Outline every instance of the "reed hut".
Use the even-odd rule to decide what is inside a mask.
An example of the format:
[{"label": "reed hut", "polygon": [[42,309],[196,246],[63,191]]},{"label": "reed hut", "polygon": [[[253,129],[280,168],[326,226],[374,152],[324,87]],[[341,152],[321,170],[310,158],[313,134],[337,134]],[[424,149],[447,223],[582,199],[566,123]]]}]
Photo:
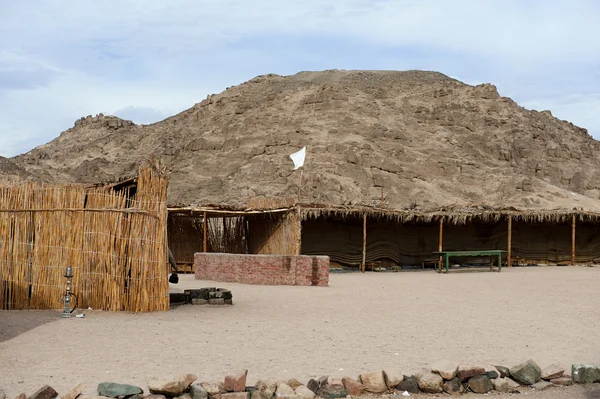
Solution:
[{"label": "reed hut", "polygon": [[73,271],[72,290],[77,296],[79,308],[88,308],[139,312],[169,310],[169,297],[166,228],[167,213],[166,198],[168,181],[162,172],[149,167],[140,168],[139,176],[110,185],[90,187],[76,185],[47,185],[36,183],[26,183],[0,187],[0,309],[49,309],[60,308],[66,286],[65,271],[67,266],[71,266]]},{"label": "reed hut", "polygon": [[[169,219],[171,245],[186,249],[175,253],[176,258],[191,262],[194,252],[224,252],[257,254],[328,255],[333,263],[370,271],[376,266],[421,267],[427,262],[435,262],[437,251],[490,250],[506,250],[506,265],[527,264],[554,264],[563,265],[581,263],[587,264],[600,262],[600,214],[581,210],[520,210],[515,208],[499,209],[483,206],[446,207],[428,211],[412,210],[391,210],[383,208],[359,206],[333,206],[313,204],[296,204],[284,207],[233,209],[221,206],[189,207],[171,207]],[[179,235],[171,234],[171,228],[182,229]],[[183,232],[186,225],[191,234],[187,235]]]}]

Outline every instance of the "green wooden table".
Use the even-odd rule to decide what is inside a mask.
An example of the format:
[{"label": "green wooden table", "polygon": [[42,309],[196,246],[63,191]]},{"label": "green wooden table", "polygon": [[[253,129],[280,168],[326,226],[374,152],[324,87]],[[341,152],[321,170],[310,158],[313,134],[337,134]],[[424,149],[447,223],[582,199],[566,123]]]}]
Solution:
[{"label": "green wooden table", "polygon": [[[466,257],[489,256],[490,258],[490,271],[494,270],[493,269],[493,262],[494,258],[497,258],[498,266],[498,272],[502,271],[501,270],[502,260],[502,254],[506,252],[502,250],[476,250],[471,251],[440,251],[435,253],[442,257],[444,261],[446,274],[449,270],[449,261],[450,257]],[[440,273],[442,270],[442,266],[440,263]]]}]

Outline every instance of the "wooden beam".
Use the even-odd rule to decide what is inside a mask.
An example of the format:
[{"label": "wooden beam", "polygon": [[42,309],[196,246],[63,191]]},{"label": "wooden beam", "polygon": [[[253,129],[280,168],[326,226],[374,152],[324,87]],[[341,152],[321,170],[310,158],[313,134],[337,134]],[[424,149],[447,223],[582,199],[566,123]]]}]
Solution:
[{"label": "wooden beam", "polygon": [[206,253],[207,251],[207,214],[206,210],[203,214],[203,252]]},{"label": "wooden beam", "polygon": [[510,214],[508,217],[508,228],[507,249],[507,263],[508,267],[512,267],[512,217]]},{"label": "wooden beam", "polygon": [[[438,250],[440,253],[443,249],[443,217],[441,217],[439,223],[439,243]],[[441,274],[442,270],[442,256],[440,255],[438,260],[439,264],[439,271]]]},{"label": "wooden beam", "polygon": [[576,241],[576,217],[574,214],[572,217],[572,238],[571,259],[571,265],[575,265],[576,261],[575,243]]},{"label": "wooden beam", "polygon": [[366,266],[366,250],[367,230],[367,215],[363,213],[363,242],[362,263],[362,271],[364,274]]}]

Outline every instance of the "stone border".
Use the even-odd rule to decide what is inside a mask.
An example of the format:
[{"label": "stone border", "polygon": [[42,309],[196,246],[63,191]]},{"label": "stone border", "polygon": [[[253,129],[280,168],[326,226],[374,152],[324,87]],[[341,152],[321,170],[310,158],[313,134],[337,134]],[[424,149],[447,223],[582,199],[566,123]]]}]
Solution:
[{"label": "stone border", "polygon": [[184,290],[184,293],[170,293],[170,304],[178,303],[182,304],[203,305],[207,304],[214,305],[233,305],[233,297],[231,291],[225,288],[207,287],[197,289],[188,289]]},{"label": "stone border", "polygon": [[[147,379],[148,394],[144,395],[144,390],[138,386],[108,382],[103,382],[98,385],[96,399],[110,398],[129,399],[306,399],[324,398],[333,399],[359,396],[365,394],[373,395],[393,393],[397,396],[410,396],[417,393],[439,394],[444,393],[455,394],[471,392],[481,394],[495,390],[501,392],[518,393],[525,386],[538,390],[544,390],[556,386],[566,386],[575,383],[600,383],[600,365],[573,364],[570,373],[556,365],[550,365],[542,370],[532,359],[512,367],[494,366],[497,370],[487,370],[483,367],[465,367],[451,361],[439,361],[416,375],[405,375],[397,370],[378,370],[360,374],[356,379],[348,377],[339,379],[327,376],[309,380],[306,385],[295,379],[284,381],[269,379],[260,380],[253,386],[246,386],[247,369],[227,374],[223,381],[214,381],[195,383],[197,376],[192,374],[184,374],[172,380],[152,377]],[[23,392],[14,399],[53,399],[58,397],[58,393],[51,387],[46,385],[29,397]],[[80,383],[61,399],[86,399],[80,395],[86,386]],[[0,399],[6,399],[6,393],[0,389]]]}]

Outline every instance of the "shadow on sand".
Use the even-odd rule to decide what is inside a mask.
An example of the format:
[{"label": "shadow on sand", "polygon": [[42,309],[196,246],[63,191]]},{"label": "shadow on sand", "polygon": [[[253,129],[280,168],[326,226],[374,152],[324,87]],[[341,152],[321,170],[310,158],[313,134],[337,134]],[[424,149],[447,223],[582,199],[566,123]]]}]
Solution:
[{"label": "shadow on sand", "polygon": [[4,311],[0,310],[0,343],[11,339],[32,329],[51,322],[60,320],[61,318],[60,311],[54,310],[10,310]]}]

